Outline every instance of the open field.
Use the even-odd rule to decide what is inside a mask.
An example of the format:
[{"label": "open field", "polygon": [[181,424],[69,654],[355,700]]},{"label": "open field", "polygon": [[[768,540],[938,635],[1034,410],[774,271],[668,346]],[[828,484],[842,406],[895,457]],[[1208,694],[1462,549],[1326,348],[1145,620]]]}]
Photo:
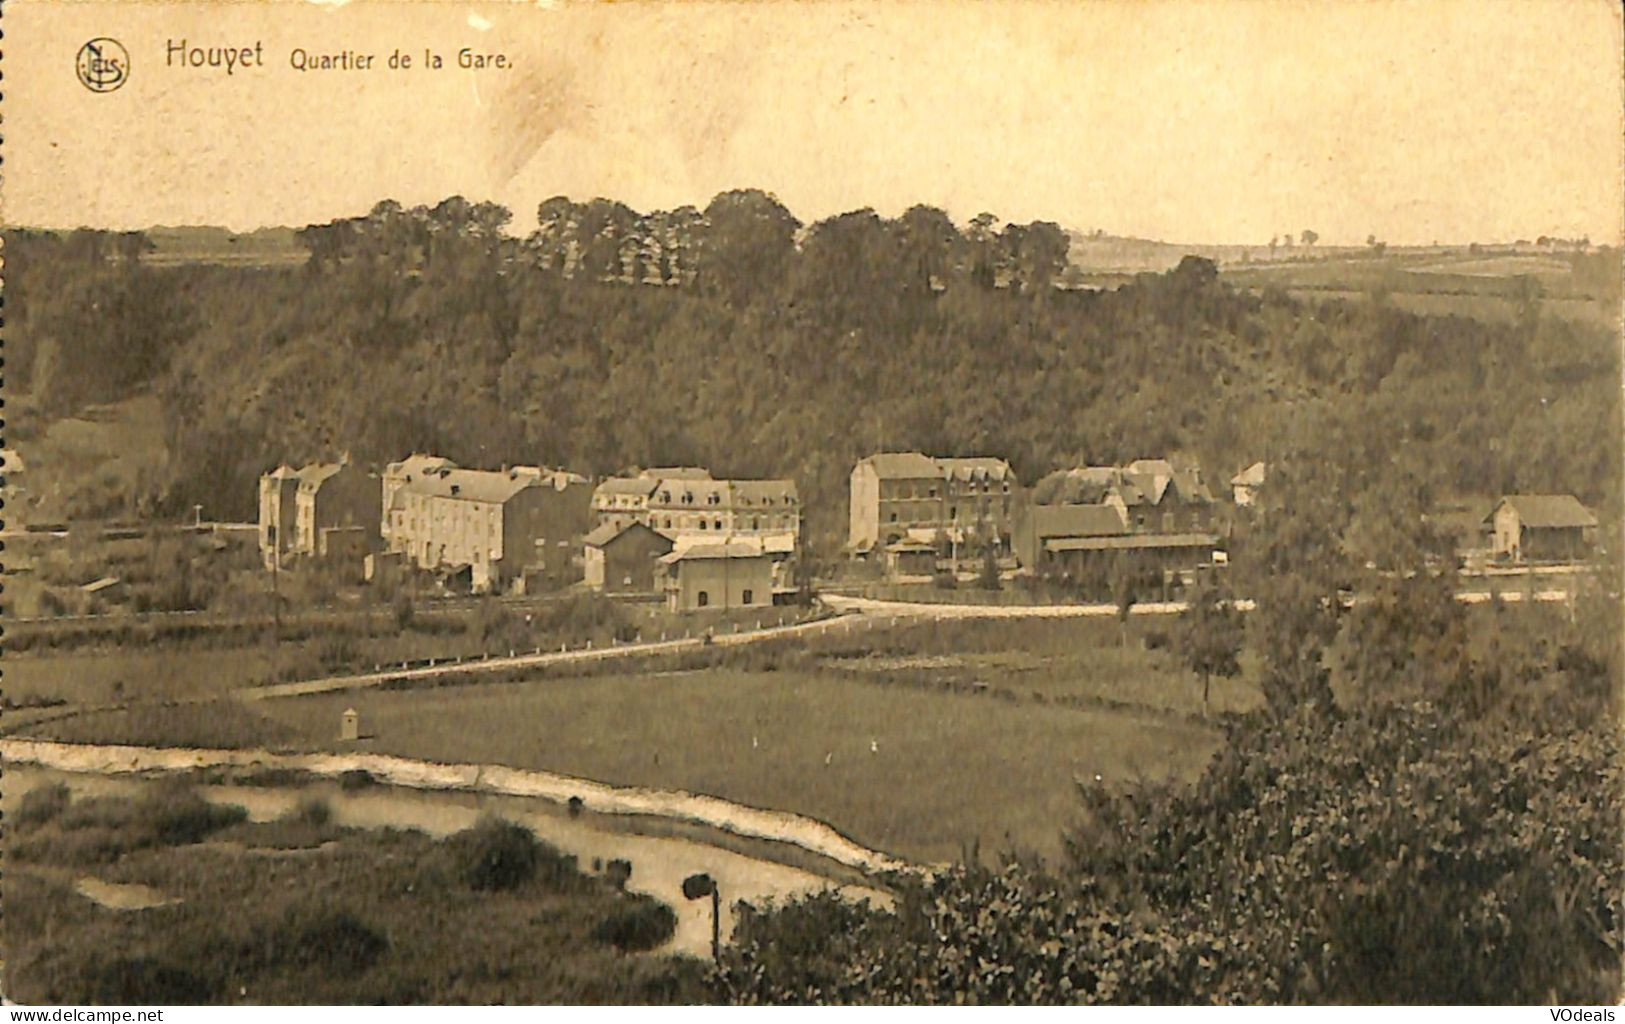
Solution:
[{"label": "open field", "polygon": [[948,860],[978,841],[987,850],[1015,846],[1052,854],[1076,805],[1072,781],[1097,774],[1115,782],[1194,778],[1220,741],[1214,730],[1148,713],[1068,707],[878,684],[837,671],[755,672],[715,669],[670,675],[610,677],[416,691],[325,696],[270,704],[262,709],[296,736],[295,745],[343,750],[335,738],[339,712],[352,704],[361,712],[367,749],[432,760],[492,762],[579,775],[605,782],[701,792],[756,806],[789,810],[826,820],[865,845],[919,860]]}]

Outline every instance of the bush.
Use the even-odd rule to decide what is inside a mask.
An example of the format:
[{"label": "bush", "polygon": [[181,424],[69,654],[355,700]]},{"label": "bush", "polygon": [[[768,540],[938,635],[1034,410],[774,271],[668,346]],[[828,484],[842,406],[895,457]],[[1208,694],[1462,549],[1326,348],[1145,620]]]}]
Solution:
[{"label": "bush", "polygon": [[958,583],[956,575],[950,571],[943,570],[937,572],[934,577],[934,583],[936,587],[940,589],[953,590],[957,589]]},{"label": "bush", "polygon": [[349,792],[367,788],[376,785],[376,781],[368,771],[360,769],[354,769],[343,772],[339,777],[340,790]]},{"label": "bush", "polygon": [[218,805],[210,803],[189,789],[164,786],[149,795],[142,802],[140,815],[156,842],[163,845],[185,845],[199,842],[213,832],[248,819],[246,808],[236,805]]},{"label": "bush", "polygon": [[592,934],[594,940],[610,945],[623,952],[646,951],[659,947],[670,939],[676,928],[676,915],[668,905],[641,897],[636,903],[612,912],[595,927]]},{"label": "bush", "polygon": [[473,828],[452,836],[446,841],[462,880],[471,888],[486,891],[513,890],[534,878],[542,858],[542,845],[530,830],[512,822],[487,816]]},{"label": "bush", "polygon": [[56,818],[67,808],[71,800],[71,791],[63,782],[36,786],[24,794],[15,816],[18,825],[24,827],[34,827]]},{"label": "bush", "polygon": [[328,802],[318,797],[308,796],[300,800],[289,816],[294,821],[320,829],[331,823],[332,811]]},{"label": "bush", "polygon": [[632,875],[632,864],[626,859],[617,858],[609,861],[606,866],[605,871],[606,880],[616,889],[624,891]]},{"label": "bush", "polygon": [[358,973],[373,964],[390,947],[387,938],[347,910],[292,910],[279,928],[272,934],[271,962],[305,966],[320,964],[331,973],[345,975]]}]

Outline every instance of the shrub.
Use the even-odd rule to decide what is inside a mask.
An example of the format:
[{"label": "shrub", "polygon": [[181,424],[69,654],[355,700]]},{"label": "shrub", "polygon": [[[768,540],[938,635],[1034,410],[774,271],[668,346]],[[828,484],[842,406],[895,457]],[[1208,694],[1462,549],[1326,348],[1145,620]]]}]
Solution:
[{"label": "shrub", "polygon": [[606,880],[617,890],[624,890],[632,875],[632,864],[626,859],[617,858],[609,861],[606,866],[605,871]]},{"label": "shrub", "polygon": [[376,781],[368,771],[360,769],[354,769],[343,772],[339,777],[340,790],[348,792],[367,788],[376,785]]},{"label": "shrub", "polygon": [[415,606],[410,596],[403,592],[397,595],[393,603],[393,615],[397,631],[404,631],[412,626],[415,616]]},{"label": "shrub", "polygon": [[328,802],[318,797],[308,796],[300,800],[289,816],[294,821],[320,829],[329,824],[332,817],[332,810]]},{"label": "shrub", "polygon": [[141,816],[154,839],[161,845],[185,845],[198,842],[213,832],[248,819],[246,809],[237,805],[216,805],[205,800],[190,789],[162,786],[142,800]]},{"label": "shrub", "polygon": [[490,891],[515,889],[534,878],[542,855],[542,845],[530,830],[512,822],[487,816],[473,828],[450,837],[447,842],[462,880],[472,889]]},{"label": "shrub", "polygon": [[595,940],[610,945],[623,952],[652,950],[667,942],[675,931],[676,915],[668,905],[641,897],[632,905],[617,909],[600,921],[591,934]]},{"label": "shrub", "polygon": [[390,947],[387,938],[347,910],[321,910],[313,911],[292,910],[275,935],[275,948],[282,961],[302,966],[321,963],[331,973],[346,975],[358,973],[373,964]]},{"label": "shrub", "polygon": [[71,791],[63,782],[36,786],[24,794],[15,817],[18,825],[24,827],[34,827],[58,817],[71,801]]}]

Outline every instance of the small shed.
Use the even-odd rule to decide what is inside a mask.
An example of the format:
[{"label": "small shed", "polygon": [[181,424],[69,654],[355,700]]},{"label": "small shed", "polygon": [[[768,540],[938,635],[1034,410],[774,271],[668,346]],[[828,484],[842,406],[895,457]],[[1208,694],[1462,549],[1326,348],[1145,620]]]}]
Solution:
[{"label": "small shed", "polygon": [[353,741],[360,739],[359,714],[355,708],[348,708],[341,713],[340,732],[340,741]]},{"label": "small shed", "polygon": [[937,567],[937,551],[934,545],[913,539],[903,539],[885,546],[885,562],[888,575],[893,577],[914,576],[933,576]]},{"label": "small shed", "polygon": [[1598,523],[1596,516],[1572,495],[1509,495],[1501,498],[1483,522],[1491,534],[1491,552],[1494,557],[1514,561],[1572,561],[1589,557]]}]

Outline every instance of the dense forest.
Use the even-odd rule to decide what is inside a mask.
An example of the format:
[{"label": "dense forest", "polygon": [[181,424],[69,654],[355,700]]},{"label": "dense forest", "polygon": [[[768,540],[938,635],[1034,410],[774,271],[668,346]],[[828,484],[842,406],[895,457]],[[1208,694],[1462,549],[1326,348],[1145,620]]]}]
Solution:
[{"label": "dense forest", "polygon": [[829,554],[840,540],[847,474],[857,458],[881,447],[1005,455],[1028,481],[1057,466],[1189,452],[1220,482],[1245,464],[1308,446],[1364,480],[1402,473],[1437,498],[1564,490],[1613,512],[1621,462],[1617,342],[1607,331],[1543,314],[1533,289],[1513,323],[1408,314],[1383,300],[1306,302],[1279,291],[1236,291],[1202,258],[1107,291],[1057,288],[1068,262],[1068,235],[1053,223],[1005,224],[984,213],[961,230],[942,211],[921,206],[891,220],[862,209],[805,226],[767,193],[735,190],[699,208],[641,214],[615,202],[548,199],[527,233],[500,206],[451,198],[431,208],[381,202],[369,214],[300,230],[309,259],[291,266],[148,265],[142,234],[9,232],[6,253],[8,382],[26,398],[17,414],[39,423],[149,388],[163,400],[170,469],[131,504],[170,512],[200,501],[228,516],[251,517],[255,476],[277,463],[346,452],[371,463],[429,449],[470,465],[542,463],[602,474],[633,465],[694,463],[726,474],[795,476],[808,504],[808,539]]}]

